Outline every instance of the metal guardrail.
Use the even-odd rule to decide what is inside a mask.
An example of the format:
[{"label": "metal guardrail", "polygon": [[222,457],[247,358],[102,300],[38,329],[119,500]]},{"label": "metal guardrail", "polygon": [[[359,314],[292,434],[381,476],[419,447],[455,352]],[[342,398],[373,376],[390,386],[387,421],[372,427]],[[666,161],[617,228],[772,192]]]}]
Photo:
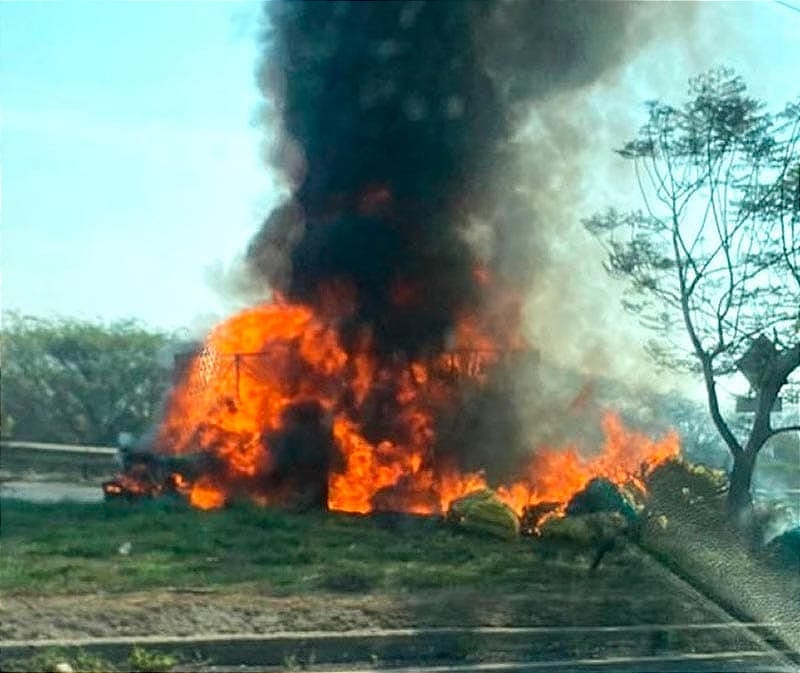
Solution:
[{"label": "metal guardrail", "polygon": [[117,448],[110,446],[84,445],[75,445],[40,442],[13,441],[0,440],[0,450],[7,448],[12,449],[28,449],[36,451],[41,451],[62,452],[66,454],[88,454],[114,456],[117,452]]},{"label": "metal guardrail", "polygon": [[93,446],[21,441],[1,441],[0,446],[0,470],[4,479],[34,475],[38,478],[63,478],[98,481],[103,478],[107,478],[117,472],[120,467],[117,448],[107,446]]}]

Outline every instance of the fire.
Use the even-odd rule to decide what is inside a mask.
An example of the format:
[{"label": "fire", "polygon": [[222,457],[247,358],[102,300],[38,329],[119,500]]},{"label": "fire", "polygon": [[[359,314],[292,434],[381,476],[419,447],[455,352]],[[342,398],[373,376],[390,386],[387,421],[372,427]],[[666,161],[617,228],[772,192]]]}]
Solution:
[{"label": "fire", "polygon": [[338,392],[330,378],[345,366],[348,356],[339,348],[334,330],[317,322],[308,308],[277,303],[257,307],[243,311],[219,326],[211,333],[201,354],[195,359],[184,383],[173,391],[167,415],[160,429],[159,445],[174,453],[192,453],[199,448],[217,455],[229,477],[254,477],[267,467],[270,455],[264,452],[264,434],[280,429],[282,412],[289,403],[307,397],[319,398],[324,406],[331,407]]},{"label": "fire", "polygon": [[200,509],[207,510],[220,508],[225,504],[226,498],[224,491],[212,483],[209,479],[202,478],[194,483],[190,489],[189,500],[192,505]]},{"label": "fire", "polygon": [[[378,509],[427,514],[444,513],[454,499],[490,485],[482,472],[464,472],[436,455],[438,414],[457,411],[460,400],[447,374],[458,374],[480,387],[500,360],[495,328],[475,316],[463,316],[454,332],[452,350],[430,358],[380,358],[371,350],[368,332],[348,352],[341,346],[335,321],[322,318],[310,308],[280,300],[242,311],[214,329],[172,395],[157,443],[168,454],[204,454],[210,467],[193,481],[181,474],[171,474],[170,490],[186,495],[192,505],[202,509],[220,508],[232,495],[244,495],[261,504],[288,502],[296,491],[298,475],[317,474],[325,483],[328,508],[362,514]],[[583,457],[576,446],[536,449],[524,474],[513,483],[493,485],[499,497],[518,513],[540,502],[565,503],[593,477],[604,477],[620,485],[630,483],[644,489],[642,478],[653,466],[679,453],[679,440],[674,432],[658,440],[627,429],[617,414],[608,413],[601,423],[606,440],[594,457]],[[315,442],[329,441],[335,458],[322,464],[323,451],[302,457]],[[503,346],[520,342],[511,338]]]},{"label": "fire", "polygon": [[536,452],[528,467],[526,478],[508,487],[500,487],[497,492],[500,498],[519,513],[527,506],[545,502],[566,503],[592,479],[602,477],[619,486],[632,485],[642,491],[646,490],[643,478],[655,467],[670,458],[677,457],[680,451],[680,441],[677,433],[673,431],[656,441],[643,434],[627,429],[618,414],[609,411],[604,417],[602,423],[605,440],[598,455],[588,458],[582,457],[575,446],[558,449],[543,449]]}]

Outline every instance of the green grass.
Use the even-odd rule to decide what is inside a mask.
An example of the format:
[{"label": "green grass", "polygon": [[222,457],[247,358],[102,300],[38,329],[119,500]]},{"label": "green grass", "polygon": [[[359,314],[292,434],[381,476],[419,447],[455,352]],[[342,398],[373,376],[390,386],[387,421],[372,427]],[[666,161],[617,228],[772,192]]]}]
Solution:
[{"label": "green grass", "polygon": [[32,656],[3,661],[4,670],[26,672],[54,671],[59,664],[67,664],[77,673],[112,672],[117,671],[135,673],[156,673],[170,670],[180,662],[179,657],[134,646],[126,660],[115,663],[110,660],[79,648],[66,649],[52,648],[44,650]]},{"label": "green grass", "polygon": [[[328,513],[291,514],[241,503],[218,511],[202,512],[177,501],[163,500],[135,503],[114,502],[95,504],[35,504],[3,500],[0,527],[0,591],[9,594],[72,594],[97,591],[116,592],[163,587],[193,588],[254,581],[277,593],[299,593],[316,590],[361,593],[374,590],[403,591],[449,586],[514,590],[525,585],[537,564],[530,539],[507,542],[455,532],[434,519],[402,520],[399,524],[377,518]],[[121,555],[119,548],[130,542],[130,553]],[[547,572],[558,575],[559,565],[549,567]]]},{"label": "green grass", "polygon": [[115,671],[116,667],[109,661],[99,656],[81,650],[71,651],[55,648],[51,648],[27,657],[10,659],[3,661],[3,670],[29,672],[55,671],[58,664],[67,664],[77,673],[101,671]]}]

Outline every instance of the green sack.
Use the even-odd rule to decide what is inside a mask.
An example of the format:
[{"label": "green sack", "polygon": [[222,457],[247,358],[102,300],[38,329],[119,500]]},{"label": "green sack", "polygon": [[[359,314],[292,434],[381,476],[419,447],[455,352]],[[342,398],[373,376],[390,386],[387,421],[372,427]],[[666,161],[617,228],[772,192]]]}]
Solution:
[{"label": "green sack", "polygon": [[483,489],[454,500],[450,505],[447,517],[450,522],[458,528],[509,540],[513,539],[519,535],[520,526],[519,519],[512,509],[505,504],[491,491],[487,489]]}]

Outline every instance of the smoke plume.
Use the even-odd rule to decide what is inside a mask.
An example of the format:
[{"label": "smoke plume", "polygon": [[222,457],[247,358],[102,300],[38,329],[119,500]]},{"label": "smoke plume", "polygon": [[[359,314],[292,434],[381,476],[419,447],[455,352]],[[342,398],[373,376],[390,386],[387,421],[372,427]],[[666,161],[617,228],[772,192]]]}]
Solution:
[{"label": "smoke plume", "polygon": [[248,248],[247,266],[285,297],[336,313],[344,346],[353,347],[366,329],[379,352],[437,352],[446,347],[457,316],[487,308],[494,296],[481,282],[481,269],[488,269],[502,282],[526,292],[537,242],[535,215],[524,194],[515,189],[515,136],[536,102],[592,82],[619,63],[631,45],[628,35],[641,7],[629,3],[507,2],[268,2],[260,82],[279,135],[272,157],[291,185],[292,195],[270,214]]}]

